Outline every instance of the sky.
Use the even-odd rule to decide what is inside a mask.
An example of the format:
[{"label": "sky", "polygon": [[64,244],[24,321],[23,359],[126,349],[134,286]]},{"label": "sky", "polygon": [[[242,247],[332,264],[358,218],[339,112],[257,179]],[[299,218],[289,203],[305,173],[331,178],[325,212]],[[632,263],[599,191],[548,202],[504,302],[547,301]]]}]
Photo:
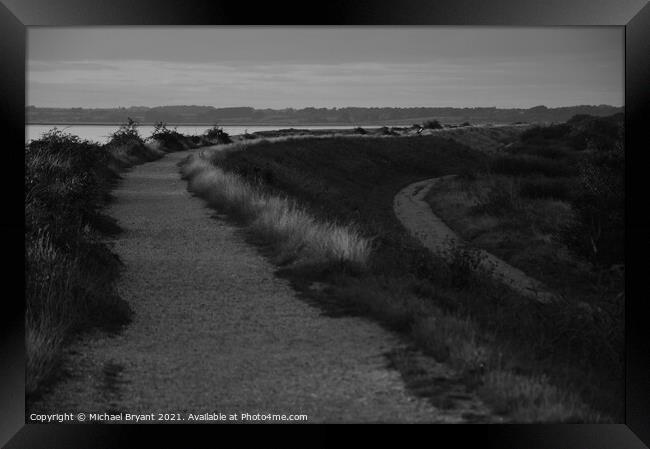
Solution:
[{"label": "sky", "polygon": [[27,104],[43,107],[114,107],[180,105],[205,105],[217,107],[249,106],[258,108],[347,107],[531,107],[539,105],[555,107],[585,104],[622,106],[624,99],[624,32],[622,27],[550,27],[544,28],[476,27],[206,27],[29,27],[27,43]]}]

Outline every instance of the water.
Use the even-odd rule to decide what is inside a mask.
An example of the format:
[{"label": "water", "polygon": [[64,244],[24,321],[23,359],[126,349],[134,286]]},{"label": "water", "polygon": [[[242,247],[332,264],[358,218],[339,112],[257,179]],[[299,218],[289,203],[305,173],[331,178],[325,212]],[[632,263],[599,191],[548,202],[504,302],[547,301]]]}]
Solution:
[{"label": "water", "polygon": [[[101,143],[106,143],[113,132],[119,128],[119,125],[66,125],[62,124],[32,125],[26,125],[26,142],[40,138],[42,134],[50,130],[55,127],[67,133],[79,136],[80,138]],[[249,126],[222,126],[223,130],[230,135],[235,135],[260,131],[267,131],[290,128],[301,129],[350,129],[354,127],[349,125],[339,126],[334,125],[322,126],[302,126],[280,125],[265,125],[259,126],[251,125]],[[199,126],[192,126],[180,125],[176,127],[169,126],[170,130],[176,128],[179,133],[191,135],[197,135],[202,134],[212,127],[207,125]],[[150,136],[154,128],[152,125],[141,125],[138,129],[142,137],[146,137]]]}]

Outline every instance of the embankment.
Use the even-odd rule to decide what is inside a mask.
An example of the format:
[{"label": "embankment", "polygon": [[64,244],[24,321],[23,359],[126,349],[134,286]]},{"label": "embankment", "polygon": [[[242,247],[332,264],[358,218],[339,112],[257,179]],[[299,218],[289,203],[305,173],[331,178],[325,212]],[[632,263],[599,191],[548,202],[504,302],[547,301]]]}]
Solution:
[{"label": "embankment", "polygon": [[[598,388],[584,389],[584,372],[590,368],[591,358],[574,359],[576,351],[588,351],[598,337],[591,331],[596,329],[585,316],[568,316],[560,306],[533,306],[514,292],[474,273],[471,262],[462,251],[450,261],[432,255],[403,228],[393,211],[393,197],[400,189],[416,181],[478,168],[487,163],[488,153],[473,150],[441,135],[386,138],[344,137],[288,139],[217,149],[204,155],[222,172],[235,176],[268,195],[291,198],[317,220],[354,226],[362,237],[372,239],[372,250],[364,271],[341,269],[329,263],[284,264],[280,271],[304,297],[337,313],[361,314],[373,317],[387,327],[400,332],[437,360],[448,364],[467,385],[472,385],[492,407],[514,422],[584,422],[609,421],[609,415],[591,407],[600,400]],[[441,398],[435,384],[424,384],[417,380],[416,371],[405,362],[402,369],[412,388],[420,394]],[[571,340],[558,341],[557,336],[571,333]],[[263,240],[260,244],[266,247],[271,242]]]}]

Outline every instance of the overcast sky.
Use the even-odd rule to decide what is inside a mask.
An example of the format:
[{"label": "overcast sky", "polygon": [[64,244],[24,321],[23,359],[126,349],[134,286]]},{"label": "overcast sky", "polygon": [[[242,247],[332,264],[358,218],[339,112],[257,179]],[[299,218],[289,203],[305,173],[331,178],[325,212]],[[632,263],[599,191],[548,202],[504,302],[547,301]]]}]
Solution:
[{"label": "overcast sky", "polygon": [[622,27],[530,28],[442,27],[106,27],[76,28],[28,28],[27,104],[45,107],[98,107],[174,105],[249,106],[260,108],[373,106],[530,107],[542,104],[551,107],[585,104],[624,105],[624,44]]}]

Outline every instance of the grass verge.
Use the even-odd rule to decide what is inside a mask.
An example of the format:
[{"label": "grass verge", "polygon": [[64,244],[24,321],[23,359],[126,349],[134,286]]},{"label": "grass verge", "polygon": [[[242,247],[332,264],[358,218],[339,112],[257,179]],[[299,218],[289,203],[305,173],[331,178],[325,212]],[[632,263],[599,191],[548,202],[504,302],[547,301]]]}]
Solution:
[{"label": "grass verge", "polygon": [[281,265],[301,263],[334,263],[361,269],[366,268],[371,246],[370,239],[364,238],[353,227],[329,222],[318,221],[303,208],[298,207],[296,203],[285,197],[266,194],[260,187],[246,182],[236,175],[224,172],[196,154],[182,166],[183,177],[189,180],[189,190],[203,197],[212,205],[228,212],[246,223],[254,234],[266,241],[273,242],[276,262]]},{"label": "grass verge", "polygon": [[119,179],[119,172],[134,165],[162,157],[166,152],[184,149],[193,144],[186,137],[188,145],[168,145],[154,138],[148,144],[138,135],[134,123],[120,129],[106,145],[99,145],[55,129],[32,141],[25,147],[25,258],[26,391],[27,399],[38,396],[57,375],[65,345],[81,332],[97,329],[109,331],[117,329],[130,319],[131,313],[127,303],[120,299],[114,286],[122,265],[103,240],[106,235],[120,232],[117,223],[102,212],[110,199],[110,191]]}]

